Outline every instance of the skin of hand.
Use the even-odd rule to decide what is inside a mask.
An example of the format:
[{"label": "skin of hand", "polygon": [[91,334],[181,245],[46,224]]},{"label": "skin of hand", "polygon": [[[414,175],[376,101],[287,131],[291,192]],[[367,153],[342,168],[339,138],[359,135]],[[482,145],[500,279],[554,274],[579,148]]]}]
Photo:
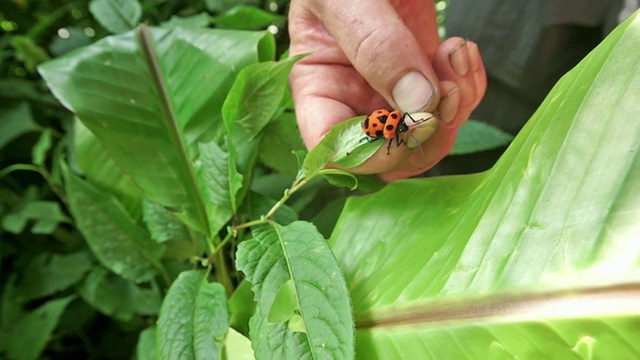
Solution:
[{"label": "skin of hand", "polygon": [[379,174],[383,180],[392,181],[421,173],[439,162],[453,147],[457,131],[480,101],[486,89],[485,70],[476,44],[461,38],[451,38],[441,43],[438,34],[434,2],[421,0],[292,0],[289,13],[290,54],[311,53],[295,65],[289,77],[300,131],[307,148],[313,148],[332,126],[346,119],[367,114],[376,109],[399,109],[404,112],[425,111],[438,114],[438,126],[436,130],[425,123],[411,128],[412,135],[421,143],[422,150],[405,146],[394,147],[388,155],[385,146],[367,161],[350,171],[361,174]]}]

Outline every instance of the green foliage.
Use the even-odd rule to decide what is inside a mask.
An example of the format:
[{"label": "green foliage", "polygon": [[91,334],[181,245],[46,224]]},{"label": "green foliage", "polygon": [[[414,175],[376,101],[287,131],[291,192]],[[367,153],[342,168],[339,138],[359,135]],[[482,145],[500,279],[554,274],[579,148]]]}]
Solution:
[{"label": "green foliage", "polygon": [[[327,184],[378,190],[380,183],[325,166],[333,162],[349,168],[363,162],[384,144],[363,142],[359,117],[340,123],[308,155],[297,131],[287,77],[298,57],[275,60],[280,36],[253,30],[282,25],[283,14],[252,0],[238,2],[209,0],[195,5],[176,1],[94,0],[86,4],[25,1],[48,15],[15,23],[16,33],[6,35],[0,84],[0,258],[2,262],[0,309],[0,357],[15,359],[74,357],[85,358],[337,358],[550,357],[638,357],[640,350],[633,340],[638,331],[637,272],[638,152],[640,130],[634,118],[639,110],[634,97],[640,84],[633,54],[640,48],[637,16],[624,24],[558,86],[494,169],[478,175],[397,182],[371,195],[345,200],[350,191]],[[469,152],[507,144],[509,137],[471,122],[461,132],[456,151]],[[69,40],[57,29],[68,23]]]}]

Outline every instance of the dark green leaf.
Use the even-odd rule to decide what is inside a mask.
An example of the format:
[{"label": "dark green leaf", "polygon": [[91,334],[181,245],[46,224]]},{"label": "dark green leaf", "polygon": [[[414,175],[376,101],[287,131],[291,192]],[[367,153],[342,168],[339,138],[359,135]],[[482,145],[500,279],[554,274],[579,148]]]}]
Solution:
[{"label": "dark green leaf", "polygon": [[122,321],[128,321],[132,318],[134,314],[147,315],[156,315],[159,311],[162,300],[162,296],[159,289],[155,285],[148,289],[142,288],[108,271],[104,268],[98,267],[91,272],[79,289],[79,293],[86,302],[104,314],[113,317]]},{"label": "dark green leaf", "polygon": [[237,123],[246,129],[250,139],[254,139],[273,118],[280,107],[281,102],[285,94],[288,83],[288,75],[295,62],[305,55],[299,55],[283,61],[258,63],[248,66],[241,71],[227,97],[222,108],[224,120],[228,128],[233,129]]},{"label": "dark green leaf", "polygon": [[156,353],[158,358],[167,359],[176,359],[221,358],[224,337],[228,330],[229,324],[229,318],[224,287],[217,283],[209,283],[206,278],[207,274],[203,271],[187,271],[181,273],[171,286],[163,303],[157,325],[156,336]]},{"label": "dark green leaf", "polygon": [[136,352],[137,360],[152,360],[156,359],[155,355],[156,327],[151,327],[141,331],[136,348]]},{"label": "dark green leaf", "polygon": [[512,141],[513,136],[499,129],[480,121],[468,120],[459,130],[454,147],[451,151],[449,155],[455,155],[466,154],[488,150],[508,145]]},{"label": "dark green leaf", "polygon": [[274,22],[278,21],[282,21],[286,18],[281,15],[268,12],[253,6],[241,6],[243,5],[234,7],[230,10],[219,16],[212,18],[212,22],[216,24],[219,27],[232,29],[251,30],[256,30],[265,28]]},{"label": "dark green leaf", "polygon": [[562,78],[494,167],[485,173],[463,176],[422,179],[392,183],[373,196],[349,199],[334,231],[331,243],[349,284],[358,331],[358,358],[420,358],[427,350],[430,358],[639,358],[640,343],[636,341],[640,319],[640,241],[640,131],[638,94],[640,90],[640,17],[636,14],[623,24],[574,69]]},{"label": "dark green leaf", "polygon": [[48,301],[21,319],[3,341],[6,348],[6,354],[8,358],[25,360],[38,359],[45,346],[51,337],[54,330],[63,312],[67,306],[75,297],[70,296],[65,298]]},{"label": "dark green leaf", "polygon": [[208,14],[204,13],[200,13],[198,14],[186,17],[172,16],[169,21],[162,23],[161,26],[170,28],[175,27],[190,27],[203,28],[208,26],[210,22],[210,18]]},{"label": "dark green leaf", "polygon": [[89,183],[72,174],[67,169],[65,176],[69,205],[77,226],[83,235],[93,253],[104,266],[124,278],[137,283],[150,280],[161,268],[159,260],[163,252],[163,246],[152,240],[147,232],[135,224],[121,204],[117,201],[113,195],[101,191]]},{"label": "dark green leaf", "polygon": [[64,255],[56,254],[41,254],[32,259],[27,267],[25,268],[18,286],[17,293],[21,302],[25,302],[30,300],[52,295],[69,287],[81,281],[92,266],[92,259],[88,252],[78,252]]},{"label": "dark green leaf", "polygon": [[278,171],[291,175],[296,175],[298,170],[298,163],[295,154],[292,152],[306,149],[299,132],[296,121],[295,115],[291,112],[286,112],[279,116],[267,125],[264,130],[260,145],[259,156],[260,161],[266,165]]},{"label": "dark green leaf", "polygon": [[[349,296],[342,275],[334,257],[326,242],[311,223],[295,222],[286,226],[274,225],[254,230],[254,239],[243,242],[239,245],[237,256],[237,265],[251,283],[257,302],[256,314],[251,318],[250,331],[254,350],[258,358],[298,359],[307,357],[350,359],[354,354],[353,324]],[[274,303],[281,289],[289,280],[293,283],[295,302],[294,311],[289,311],[292,316],[284,322],[269,322],[268,318],[272,311],[282,315],[284,311],[272,310],[282,305]],[[290,296],[281,295],[281,299],[287,299],[285,308],[292,309]],[[295,320],[301,318],[304,332],[299,332],[300,326],[294,326]]]},{"label": "dark green leaf", "polygon": [[89,10],[96,20],[107,30],[112,33],[122,33],[134,29],[139,22],[142,14],[142,8],[138,0],[91,0],[89,4]]},{"label": "dark green leaf", "polygon": [[[15,103],[4,104],[0,108],[0,149],[1,149],[10,142],[24,134],[37,131],[39,127],[34,121],[28,104],[24,102],[19,102]],[[0,88],[3,86],[1,83]]]},{"label": "dark green leaf", "polygon": [[251,285],[245,278],[237,287],[229,299],[228,303],[230,315],[230,323],[231,327],[237,330],[242,334],[248,337],[249,331],[249,321],[251,317],[255,312],[255,308],[254,295],[251,289]]},{"label": "dark green leaf", "polygon": [[37,200],[30,201],[3,217],[2,222],[2,228],[7,231],[16,234],[22,233],[29,221],[34,221],[31,231],[37,234],[51,234],[57,228],[60,223],[71,223],[70,219],[62,212],[59,202],[49,201],[41,201]]}]

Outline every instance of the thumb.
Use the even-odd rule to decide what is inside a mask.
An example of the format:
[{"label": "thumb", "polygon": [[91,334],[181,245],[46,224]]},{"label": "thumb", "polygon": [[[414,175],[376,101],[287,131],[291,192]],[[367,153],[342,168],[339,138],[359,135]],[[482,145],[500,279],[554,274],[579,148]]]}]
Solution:
[{"label": "thumb", "polygon": [[[439,43],[434,4],[429,1],[398,1],[399,12],[387,0],[357,0],[345,2],[344,0],[317,1],[318,15],[347,58],[373,89],[379,93],[394,107],[404,112],[413,112],[427,109],[432,110],[437,104],[439,100],[437,77],[431,65],[430,58],[434,53]],[[410,30],[409,25],[419,32],[420,39]]]}]

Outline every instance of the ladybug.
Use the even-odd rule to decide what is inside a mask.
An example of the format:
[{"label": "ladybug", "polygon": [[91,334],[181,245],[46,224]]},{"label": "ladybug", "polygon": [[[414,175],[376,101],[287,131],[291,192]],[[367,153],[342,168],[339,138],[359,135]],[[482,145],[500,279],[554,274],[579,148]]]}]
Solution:
[{"label": "ladybug", "polygon": [[403,113],[399,110],[392,110],[380,109],[374,111],[364,119],[361,125],[363,131],[367,136],[367,141],[372,142],[381,139],[388,139],[387,154],[389,154],[391,145],[394,139],[396,140],[396,146],[400,146],[402,143],[406,145],[406,141],[400,138],[400,134],[409,130],[409,126],[404,122],[407,117],[415,123],[426,121],[427,119],[414,120],[409,113]]}]

